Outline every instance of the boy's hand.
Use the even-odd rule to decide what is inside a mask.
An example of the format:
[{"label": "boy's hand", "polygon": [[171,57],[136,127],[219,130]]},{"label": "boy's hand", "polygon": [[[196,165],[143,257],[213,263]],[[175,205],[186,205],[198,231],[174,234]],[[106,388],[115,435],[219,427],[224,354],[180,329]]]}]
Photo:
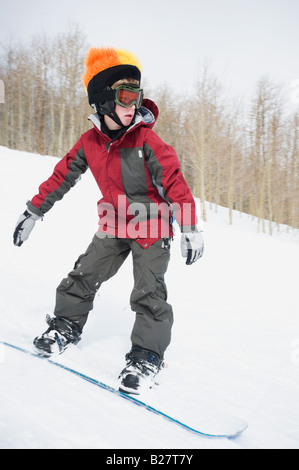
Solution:
[{"label": "boy's hand", "polygon": [[34,227],[36,221],[43,218],[33,213],[27,209],[20,217],[18,221],[13,235],[13,239],[14,245],[19,246],[21,246],[24,241],[27,240],[31,232]]},{"label": "boy's hand", "polygon": [[181,240],[181,251],[183,257],[187,257],[186,264],[190,265],[199,259],[203,255],[204,247],[204,242],[202,232],[189,232],[187,233],[182,233]]}]

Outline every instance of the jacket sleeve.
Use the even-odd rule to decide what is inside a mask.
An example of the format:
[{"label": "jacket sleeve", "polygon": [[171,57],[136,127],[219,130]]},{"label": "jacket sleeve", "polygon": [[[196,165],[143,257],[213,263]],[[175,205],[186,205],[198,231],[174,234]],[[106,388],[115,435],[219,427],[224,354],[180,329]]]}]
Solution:
[{"label": "jacket sleeve", "polygon": [[146,162],[147,167],[151,175],[153,184],[156,186],[160,194],[167,202],[171,204],[175,218],[179,225],[182,232],[187,232],[196,230],[197,222],[196,208],[194,199],[188,186],[180,170],[180,162],[174,149],[170,146],[164,143],[153,131],[149,131],[145,139],[144,149]]},{"label": "jacket sleeve", "polygon": [[61,200],[66,193],[73,187],[80,178],[81,174],[85,173],[88,167],[81,138],[79,140],[68,154],[57,163],[51,176],[44,182],[40,185],[38,194],[34,196],[32,200],[27,202],[28,209],[37,215],[42,216],[51,209],[55,202]]}]

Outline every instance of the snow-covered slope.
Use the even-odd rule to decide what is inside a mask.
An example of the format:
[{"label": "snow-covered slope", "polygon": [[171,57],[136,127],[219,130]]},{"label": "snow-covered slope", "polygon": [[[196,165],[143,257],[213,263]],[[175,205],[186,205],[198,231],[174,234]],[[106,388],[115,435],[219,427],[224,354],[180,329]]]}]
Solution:
[{"label": "snow-covered slope", "polygon": [[[232,440],[213,440],[196,436],[161,418],[115,397],[49,364],[0,345],[0,448],[202,449],[211,448],[299,448],[299,335],[298,278],[299,252],[298,233],[293,231],[272,237],[256,233],[256,223],[248,216],[235,214],[234,226],[228,226],[226,210],[218,207],[218,213],[208,210],[208,222],[204,224],[205,256],[192,266],[186,266],[180,254],[179,234],[175,237],[167,280],[169,295],[175,314],[172,342],[165,357],[168,366],[159,375],[159,385],[142,398],[184,420],[196,417],[199,424],[201,410],[209,405],[246,419],[250,427],[240,436]],[[12,245],[12,233],[19,215],[25,208],[25,202],[37,192],[38,185],[50,175],[57,159],[19,152],[0,147],[1,241],[1,296],[0,339],[29,349],[34,337],[45,330],[45,315],[53,310],[56,286],[72,267],[79,254],[85,251],[97,226],[96,202],[100,195],[90,173],[84,175],[81,182],[37,224],[28,241],[20,249]],[[128,259],[116,276],[101,288],[80,343],[58,358],[66,364],[114,386],[119,372],[124,365],[124,356],[130,347],[130,332],[135,318],[128,301],[133,283],[131,259]]]}]

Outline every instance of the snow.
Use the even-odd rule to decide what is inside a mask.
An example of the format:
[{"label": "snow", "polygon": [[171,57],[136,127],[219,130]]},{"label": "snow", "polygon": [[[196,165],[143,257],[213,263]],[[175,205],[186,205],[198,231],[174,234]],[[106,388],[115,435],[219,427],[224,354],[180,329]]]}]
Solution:
[{"label": "snow", "polygon": [[[172,340],[165,357],[168,367],[163,369],[158,377],[159,386],[145,393],[142,399],[183,421],[200,423],[205,410],[215,408],[246,420],[250,426],[244,433],[233,439],[211,439],[197,436],[162,418],[123,400],[41,360],[0,345],[0,448],[194,449],[299,448],[299,346],[298,289],[299,240],[297,231],[284,227],[273,236],[257,233],[257,222],[247,215],[234,213],[234,224],[229,226],[226,208],[217,207],[217,213],[208,206],[208,221],[204,224],[205,256],[192,266],[186,266],[180,252],[180,238],[178,232],[173,243],[171,260],[167,276],[168,293],[175,315]],[[1,209],[1,295],[0,340],[31,350],[32,339],[46,329],[45,316],[53,312],[56,285],[69,272],[80,253],[84,252],[97,228],[96,202],[101,196],[89,171],[82,179],[36,226],[27,241],[19,248],[12,245],[12,233],[18,218],[25,208],[25,202],[37,192],[38,185],[50,175],[58,159],[20,152],[0,147],[1,171],[0,179]],[[133,284],[132,265],[130,257],[114,278],[102,286],[80,342],[55,359],[112,386],[117,387],[117,377],[124,364],[124,357],[130,346],[130,333],[135,318],[128,301]]]}]

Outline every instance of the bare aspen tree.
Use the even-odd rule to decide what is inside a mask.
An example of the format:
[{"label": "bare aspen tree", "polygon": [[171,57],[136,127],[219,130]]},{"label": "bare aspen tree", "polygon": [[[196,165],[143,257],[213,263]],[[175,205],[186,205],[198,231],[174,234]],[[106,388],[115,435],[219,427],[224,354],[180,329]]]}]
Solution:
[{"label": "bare aspen tree", "polygon": [[49,39],[43,34],[39,34],[33,37],[30,45],[31,57],[31,70],[33,81],[34,121],[34,126],[35,132],[34,139],[36,152],[42,155],[46,153],[47,124],[48,116],[48,105],[50,93],[50,83],[49,76],[51,72],[50,63],[51,45]]},{"label": "bare aspen tree", "polygon": [[200,198],[201,216],[204,221],[207,221],[206,205],[206,168],[208,157],[208,139],[210,119],[211,103],[210,104],[212,86],[207,67],[205,66],[201,77],[197,82],[194,97],[189,100],[189,105],[186,106],[187,110],[185,130],[185,142],[189,152],[189,163],[192,169],[193,177],[192,191],[194,195]]},{"label": "bare aspen tree", "polygon": [[[15,62],[15,53],[11,45],[7,45],[4,50],[5,66],[5,70],[3,66],[3,70],[5,71],[5,78],[4,80],[6,84],[6,99],[5,106],[3,109],[3,120],[1,123],[2,132],[1,133],[1,138],[3,135],[3,145],[6,145],[11,148],[15,149],[15,137],[14,133],[15,125],[15,115],[16,113],[14,107],[15,106],[14,93],[13,92],[15,84],[14,76],[15,68],[14,64]],[[2,122],[3,122],[5,127],[2,128]]]},{"label": "bare aspen tree", "polygon": [[253,179],[252,184],[255,189],[254,193],[257,197],[257,202],[255,207],[251,207],[251,212],[258,216],[258,230],[262,225],[262,230],[265,231],[265,220],[267,219],[269,223],[269,230],[272,234],[272,223],[275,218],[275,213],[281,205],[277,189],[282,190],[282,181],[281,177],[283,172],[282,168],[283,156],[282,144],[283,138],[283,126],[281,96],[281,88],[271,83],[268,77],[264,77],[257,83],[257,93],[254,99],[251,111],[252,131],[251,151],[253,171],[252,172]]},{"label": "bare aspen tree", "polygon": [[6,59],[6,54],[2,54],[0,60],[0,77],[2,85],[1,84],[3,93],[2,96],[2,104],[0,101],[0,123],[1,127],[0,138],[0,145],[8,146],[8,117],[9,115],[7,111],[8,107],[7,100],[9,97],[8,89],[5,86],[7,80]]},{"label": "bare aspen tree", "polygon": [[186,106],[186,111],[184,131],[184,143],[189,155],[188,162],[193,179],[191,186],[194,195],[200,198],[201,210],[201,216],[206,221],[206,201],[213,202],[217,204],[223,204],[227,199],[225,192],[228,180],[227,175],[226,159],[227,153],[227,133],[228,129],[224,103],[222,95],[222,88],[218,80],[211,74],[207,65],[205,65],[201,75],[196,84],[195,93]]},{"label": "bare aspen tree", "polygon": [[289,224],[294,227],[299,227],[299,111],[294,115],[290,121],[290,144],[291,146],[289,155],[288,176],[287,174],[288,184],[288,201],[287,208]]},{"label": "bare aspen tree", "polygon": [[159,109],[159,118],[155,126],[155,131],[161,138],[165,142],[175,148],[182,163],[183,164],[181,157],[181,144],[182,122],[182,112],[183,106],[179,98],[171,88],[166,85],[162,85],[158,90],[153,91],[149,91],[150,94],[156,102]]},{"label": "bare aspen tree", "polygon": [[236,131],[234,127],[234,123],[232,123],[232,128],[230,129],[229,150],[228,148],[229,158],[229,167],[228,182],[227,203],[229,210],[229,222],[231,225],[233,221],[232,218],[234,203],[235,192],[234,194],[235,186],[235,154],[234,149],[235,133]]},{"label": "bare aspen tree", "polygon": [[[3,79],[0,78],[0,104],[4,104],[5,102],[5,85]],[[1,77],[1,73],[0,75]]]},{"label": "bare aspen tree", "polygon": [[55,44],[56,52],[55,56],[56,62],[58,92],[56,100],[56,111],[52,110],[55,115],[58,122],[57,147],[57,153],[61,155],[71,148],[79,137],[79,133],[81,126],[77,120],[82,118],[79,109],[79,97],[85,94],[81,80],[84,69],[85,41],[85,35],[81,32],[77,26],[72,26],[69,31],[59,36]]}]

